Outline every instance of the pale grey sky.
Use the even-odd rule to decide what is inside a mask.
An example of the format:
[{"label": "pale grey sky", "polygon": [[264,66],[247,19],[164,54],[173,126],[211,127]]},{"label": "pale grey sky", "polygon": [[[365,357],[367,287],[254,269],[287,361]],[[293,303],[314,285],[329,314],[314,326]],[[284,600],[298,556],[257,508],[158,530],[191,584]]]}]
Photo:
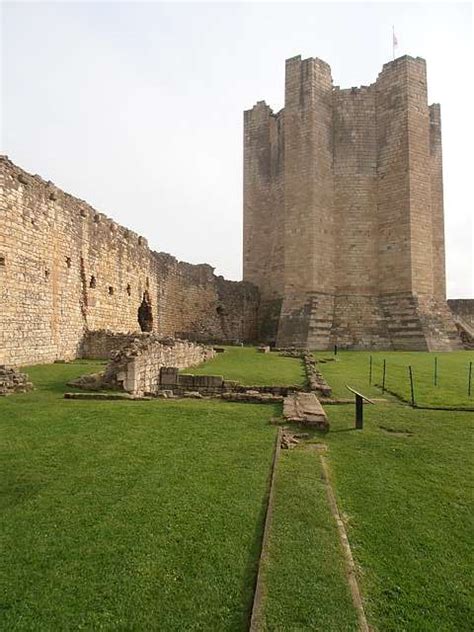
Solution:
[{"label": "pale grey sky", "polygon": [[448,285],[449,297],[474,297],[472,246],[473,48],[471,3],[254,3],[62,2],[50,3],[2,2],[2,32],[1,151],[25,169],[38,174],[84,200],[122,224],[147,237],[152,247],[193,263],[208,262],[228,278],[241,279],[242,181],[242,111],[264,98],[276,111],[283,106],[284,59],[295,55],[318,56],[331,64],[335,84],[348,87],[372,83],[392,54],[392,23],[399,42],[397,53],[424,57],[428,63],[429,102],[441,102],[443,127]]}]

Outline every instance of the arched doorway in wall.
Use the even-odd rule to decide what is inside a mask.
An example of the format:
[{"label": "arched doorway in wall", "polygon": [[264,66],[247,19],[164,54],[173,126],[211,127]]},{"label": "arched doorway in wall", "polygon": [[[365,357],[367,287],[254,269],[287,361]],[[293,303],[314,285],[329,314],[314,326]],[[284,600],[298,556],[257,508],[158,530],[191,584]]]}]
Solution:
[{"label": "arched doorway in wall", "polygon": [[149,292],[145,290],[142,301],[138,309],[138,321],[140,328],[142,332],[151,332],[153,329],[153,320],[152,305],[150,299]]}]

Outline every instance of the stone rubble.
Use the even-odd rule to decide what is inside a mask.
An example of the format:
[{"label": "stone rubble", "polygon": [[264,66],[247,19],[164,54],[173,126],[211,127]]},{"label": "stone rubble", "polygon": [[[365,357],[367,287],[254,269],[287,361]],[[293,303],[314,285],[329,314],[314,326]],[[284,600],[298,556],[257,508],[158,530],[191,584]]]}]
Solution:
[{"label": "stone rubble", "polygon": [[111,352],[111,358],[104,372],[90,376],[86,375],[69,382],[69,385],[90,390],[123,390],[134,395],[156,395],[160,389],[160,372],[163,367],[176,367],[171,370],[177,373],[178,369],[200,364],[214,357],[215,351],[210,347],[195,343],[171,338],[164,338],[152,333],[142,333],[120,349]]},{"label": "stone rubble", "polygon": [[312,352],[308,351],[291,348],[284,350],[279,350],[279,355],[283,357],[301,358],[304,364],[308,386],[310,390],[316,392],[321,396],[327,398],[331,396],[332,391],[329,385],[323,376],[316,367],[317,361],[316,361]]},{"label": "stone rubble", "polygon": [[299,444],[301,440],[309,439],[310,435],[307,433],[294,433],[287,428],[283,428],[281,437],[281,441],[280,445],[282,449],[291,449],[295,447]]},{"label": "stone rubble", "polygon": [[7,367],[4,365],[0,365],[0,396],[6,396],[15,393],[24,393],[33,389],[33,384],[30,382],[27,374],[19,372],[16,369]]}]

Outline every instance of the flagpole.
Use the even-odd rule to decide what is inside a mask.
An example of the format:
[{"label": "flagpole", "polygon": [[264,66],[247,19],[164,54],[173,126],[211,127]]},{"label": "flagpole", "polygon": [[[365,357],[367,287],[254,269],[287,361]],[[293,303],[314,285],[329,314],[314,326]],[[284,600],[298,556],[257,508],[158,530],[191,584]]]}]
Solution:
[{"label": "flagpole", "polygon": [[393,61],[395,58],[395,40],[394,25],[392,25],[392,49]]}]

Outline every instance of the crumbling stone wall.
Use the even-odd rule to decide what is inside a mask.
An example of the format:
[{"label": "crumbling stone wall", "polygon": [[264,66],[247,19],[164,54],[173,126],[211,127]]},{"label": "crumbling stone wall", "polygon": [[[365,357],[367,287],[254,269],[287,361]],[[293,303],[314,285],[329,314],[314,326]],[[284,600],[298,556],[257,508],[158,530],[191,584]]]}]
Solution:
[{"label": "crumbling stone wall", "polygon": [[256,336],[256,315],[259,293],[252,284],[227,281],[214,275],[212,266],[183,263],[165,253],[156,253],[149,249],[145,238],[119,225],[83,201],[63,192],[51,182],[25,172],[5,157],[0,157],[0,340],[0,362],[10,365],[20,365],[71,359],[80,356],[84,333],[90,331],[108,329],[116,333],[139,332],[138,311],[146,296],[152,310],[146,321],[159,336],[191,335],[194,339],[233,340],[253,340]]},{"label": "crumbling stone wall", "polygon": [[454,316],[458,318],[474,330],[474,299],[448,299],[448,305]]},{"label": "crumbling stone wall", "polygon": [[474,349],[474,299],[453,299],[448,301],[448,305],[452,314],[464,347],[467,349]]},{"label": "crumbling stone wall", "polygon": [[119,388],[135,395],[156,394],[160,389],[160,368],[165,367],[175,367],[179,369],[198,365],[214,357],[215,351],[210,347],[191,342],[174,339],[161,339],[154,334],[142,334],[117,352],[108,364],[101,382],[102,388]]},{"label": "crumbling stone wall", "polygon": [[84,359],[102,359],[109,360],[113,351],[118,351],[133,342],[137,335],[136,333],[116,333],[109,330],[86,331],[81,344],[80,357]]},{"label": "crumbling stone wall", "polygon": [[16,393],[23,393],[33,389],[33,384],[29,380],[27,374],[18,372],[13,368],[0,365],[0,396],[4,396]]},{"label": "crumbling stone wall", "polygon": [[323,349],[336,345],[353,348],[444,350],[459,348],[460,341],[446,303],[444,249],[441,130],[439,105],[428,106],[425,60],[405,56],[384,65],[374,84],[345,90],[333,85],[330,68],[322,59],[301,59],[300,55],[286,61],[285,108],[276,114],[262,100],[244,114],[244,279],[258,286],[261,293],[259,337],[280,347],[293,346]]}]

